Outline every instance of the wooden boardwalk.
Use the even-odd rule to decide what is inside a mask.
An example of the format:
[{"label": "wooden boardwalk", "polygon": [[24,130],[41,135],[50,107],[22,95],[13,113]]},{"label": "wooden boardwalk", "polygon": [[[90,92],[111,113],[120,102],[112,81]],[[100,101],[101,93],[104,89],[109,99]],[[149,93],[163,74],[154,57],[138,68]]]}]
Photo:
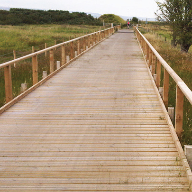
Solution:
[{"label": "wooden boardwalk", "polygon": [[147,68],[135,37],[132,31],[122,30],[95,47],[73,62],[67,67],[5,112],[0,117],[0,191],[16,191],[20,192],[27,191],[133,191],[175,191],[188,191],[189,186],[186,174],[171,134],[162,106]]}]

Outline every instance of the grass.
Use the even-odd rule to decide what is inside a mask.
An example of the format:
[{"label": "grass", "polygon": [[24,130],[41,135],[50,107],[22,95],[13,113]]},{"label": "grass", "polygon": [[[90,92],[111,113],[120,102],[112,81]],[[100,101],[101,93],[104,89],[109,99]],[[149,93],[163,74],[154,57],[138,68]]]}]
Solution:
[{"label": "grass", "polygon": [[[36,51],[45,48],[45,43],[47,43],[47,47],[51,46],[55,44],[55,39],[57,43],[58,43],[81,36],[97,31],[101,29],[101,27],[95,26],[88,26],[54,25],[26,25],[22,26],[0,26],[0,64],[13,59],[13,50],[15,50],[17,58],[28,54],[32,52],[32,46],[34,46]],[[21,83],[27,82],[28,87],[32,87],[32,62],[30,58],[22,62],[16,64],[16,68],[12,65],[12,74],[13,92],[13,96],[15,97],[20,93],[20,89]],[[38,55],[38,75],[40,81],[42,78],[42,71],[47,71],[49,75],[49,55],[45,56],[45,54]],[[5,92],[4,73],[3,69],[0,69],[0,107],[5,104]],[[59,47],[55,53],[55,61],[60,60],[61,58],[61,50]],[[66,55],[69,54],[69,45],[66,49]]]},{"label": "grass", "polygon": [[0,63],[13,59],[13,50],[17,51],[16,52],[17,57],[19,57],[27,54],[31,52],[32,46],[35,46],[35,49],[38,50],[44,48],[46,42],[48,46],[55,45],[55,39],[57,43],[63,42],[73,38],[85,35],[86,33],[90,33],[96,31],[97,31],[101,28],[97,26],[84,26],[62,25],[25,25],[23,26],[0,26]]},{"label": "grass", "polygon": [[[145,33],[145,36],[148,40],[154,47],[164,59],[173,69],[187,85],[192,91],[192,52],[186,53],[180,51],[180,47],[172,47],[170,41],[165,41],[164,37],[158,38],[157,39],[157,34],[150,30],[150,32]],[[184,131],[181,140],[182,145],[187,145],[185,144],[191,145],[192,143],[192,109],[191,105],[187,100],[185,97],[184,102],[184,120],[183,127]],[[176,83],[172,80],[174,79],[170,78],[169,91],[169,106],[175,107],[176,89]],[[164,32],[165,36],[169,37],[171,31],[167,31],[167,35],[164,29]],[[158,29],[158,33],[161,33],[160,29]],[[163,86],[163,81],[161,81],[161,86]],[[163,76],[163,67],[162,69],[162,78]]]}]

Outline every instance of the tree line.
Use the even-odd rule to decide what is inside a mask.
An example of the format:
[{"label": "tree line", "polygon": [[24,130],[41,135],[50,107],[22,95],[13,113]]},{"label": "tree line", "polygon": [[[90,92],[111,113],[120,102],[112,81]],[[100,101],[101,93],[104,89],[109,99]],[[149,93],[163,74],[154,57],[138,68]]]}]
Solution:
[{"label": "tree line", "polygon": [[163,20],[168,22],[169,23],[172,30],[172,43],[175,47],[178,43],[181,47],[181,51],[188,52],[189,49],[192,44],[192,1],[190,0],[166,0],[162,3],[163,2],[157,2],[157,4],[159,8],[159,12],[156,13],[157,17],[158,15],[159,20]]},{"label": "tree line", "polygon": [[68,24],[83,25],[81,24],[90,25],[102,25],[102,23],[99,19],[95,18],[89,14],[87,14],[83,12],[74,12],[70,13],[69,11],[53,10],[47,10],[49,11],[41,10],[22,9],[16,8],[12,8],[8,11],[4,10],[0,10],[0,25],[11,25],[32,24]]}]

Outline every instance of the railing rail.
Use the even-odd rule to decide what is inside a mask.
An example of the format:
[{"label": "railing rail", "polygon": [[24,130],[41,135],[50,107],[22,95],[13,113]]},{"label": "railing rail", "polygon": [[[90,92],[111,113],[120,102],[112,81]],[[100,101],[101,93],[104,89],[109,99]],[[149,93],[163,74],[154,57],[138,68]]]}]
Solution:
[{"label": "railing rail", "polygon": [[135,28],[136,34],[139,41],[143,50],[143,53],[146,55],[146,59],[148,63],[148,66],[151,67],[152,75],[154,75],[156,69],[156,84],[159,89],[161,78],[161,66],[165,67],[164,68],[164,75],[163,84],[164,82],[163,89],[163,100],[166,107],[167,109],[168,105],[168,101],[169,81],[169,77],[170,75],[175,82],[176,84],[176,97],[175,118],[175,129],[178,136],[180,138],[183,131],[183,108],[184,96],[186,97],[188,101],[192,104],[192,92],[184,82],[175,72],[159,54],[143,35],[141,33],[138,29],[139,28]]},{"label": "railing rail", "polygon": [[[54,65],[55,62],[54,57],[54,50],[57,50],[57,48],[61,48],[61,58],[60,56],[61,63],[61,67],[65,66],[75,58],[84,53],[87,49],[92,47],[111,35],[116,31],[114,30],[119,30],[121,26],[119,25],[120,26],[111,27],[104,30],[99,31],[79,37],[68,41],[64,42],[58,44],[41,50],[13,60],[0,64],[0,69],[4,69],[5,92],[5,98],[7,103],[11,102],[13,100],[12,85],[12,77],[11,66],[17,63],[25,60],[31,58],[32,60],[32,70],[33,86],[37,84],[38,82],[38,58],[37,56],[44,53],[47,55],[48,51],[49,52],[50,72],[50,74],[55,72]],[[70,61],[66,61],[66,53],[65,49],[66,45],[70,45]],[[74,50],[74,45],[75,41],[77,43],[77,47],[76,56]],[[0,112],[4,111],[5,110],[1,108]],[[84,48],[81,51],[80,47]]]}]

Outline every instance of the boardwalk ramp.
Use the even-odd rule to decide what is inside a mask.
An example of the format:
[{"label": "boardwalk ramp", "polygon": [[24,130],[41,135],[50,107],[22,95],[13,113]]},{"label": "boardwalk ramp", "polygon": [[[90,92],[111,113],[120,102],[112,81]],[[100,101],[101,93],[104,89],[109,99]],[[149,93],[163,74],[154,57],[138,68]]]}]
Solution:
[{"label": "boardwalk ramp", "polygon": [[125,191],[167,191],[182,192],[190,190],[186,172],[183,165],[169,126],[166,119],[166,114],[163,109],[161,100],[155,88],[154,83],[143,58],[142,53],[132,30],[121,30],[92,49],[77,59],[56,75],[6,111],[0,115],[0,190],[5,192],[16,191],[20,192],[27,191]]}]

